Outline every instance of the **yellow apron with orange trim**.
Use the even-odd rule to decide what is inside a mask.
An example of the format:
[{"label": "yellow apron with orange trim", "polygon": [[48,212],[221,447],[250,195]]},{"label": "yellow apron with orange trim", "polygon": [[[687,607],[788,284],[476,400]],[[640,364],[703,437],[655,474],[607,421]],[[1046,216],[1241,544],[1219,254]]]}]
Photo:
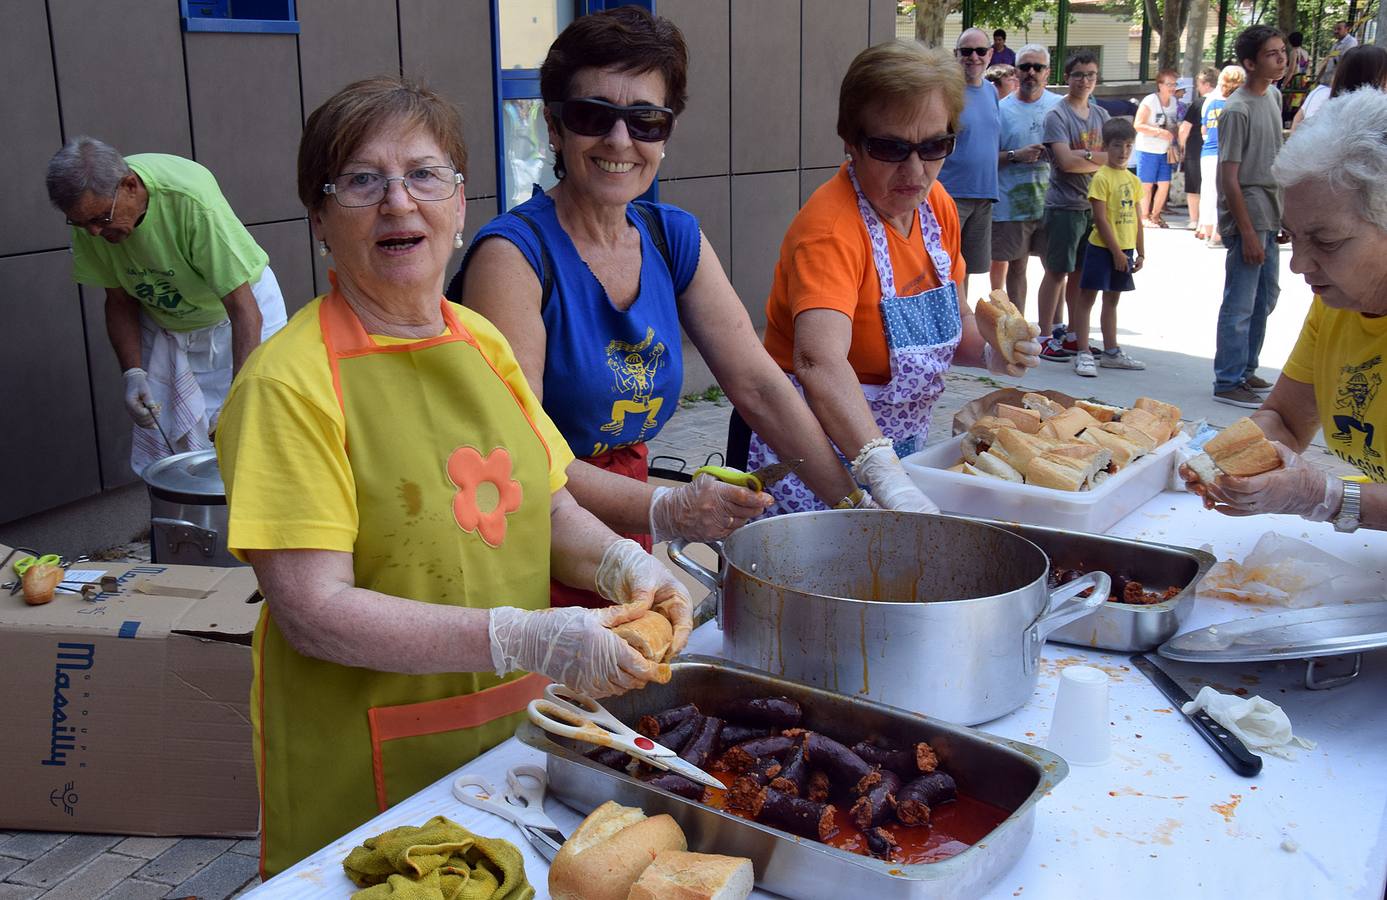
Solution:
[{"label": "yellow apron with orange trim", "polygon": [[[420,602],[479,608],[504,605],[535,609],[548,606],[550,505],[548,448],[513,392],[444,301],[446,332],[438,337],[401,345],[377,345],[335,290],[320,303],[320,321],[344,418],[360,523],[353,556],[356,586]],[[489,672],[418,676],[348,667],[300,655],[286,642],[267,607],[255,632],[252,706],[263,809],[261,873],[275,874],[512,735],[527,702],[540,694],[545,681],[537,675],[498,678]]]}]

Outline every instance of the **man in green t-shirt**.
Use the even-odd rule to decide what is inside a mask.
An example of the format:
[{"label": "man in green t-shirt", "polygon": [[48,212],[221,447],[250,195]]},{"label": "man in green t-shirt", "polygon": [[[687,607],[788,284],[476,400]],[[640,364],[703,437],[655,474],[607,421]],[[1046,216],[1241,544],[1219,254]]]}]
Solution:
[{"label": "man in green t-shirt", "polygon": [[196,162],[167,154],[139,154],[124,158],[113,147],[87,136],[71,140],[50,160],[47,176],[49,198],[71,224],[75,281],[104,288],[106,327],[124,376],[126,408],[136,425],[132,443],[132,465],[137,473],[164,455],[207,447],[231,380],[252,350],[286,323],[283,299],[265,253],[234,214],[211,173]]}]

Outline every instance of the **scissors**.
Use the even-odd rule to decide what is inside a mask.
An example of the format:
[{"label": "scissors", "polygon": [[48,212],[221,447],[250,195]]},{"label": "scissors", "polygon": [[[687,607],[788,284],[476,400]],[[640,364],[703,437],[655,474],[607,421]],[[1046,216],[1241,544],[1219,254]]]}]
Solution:
[{"label": "scissors", "polygon": [[799,467],[805,461],[800,458],[771,464],[751,472],[745,472],[731,467],[706,465],[698,468],[693,472],[694,478],[703,473],[725,483],[750,489],[758,493],[781,480]]},{"label": "scissors", "polygon": [[[552,862],[566,838],[543,810],[543,801],[547,787],[547,774],[543,768],[532,765],[518,765],[506,772],[506,790],[500,793],[485,778],[463,774],[453,781],[452,792],[457,800],[476,809],[491,813],[512,822],[546,861]],[[531,779],[535,784],[529,785],[521,779]]]},{"label": "scissors", "polygon": [[27,555],[15,561],[13,565],[13,570],[18,579],[11,588],[10,592],[11,596],[17,593],[22,584],[23,576],[32,568],[36,566],[63,566],[62,557],[56,554],[46,554],[41,556]]},{"label": "scissors", "polygon": [[672,772],[709,787],[723,789],[727,786],[704,771],[679,757],[674,751],[655,742],[627,726],[589,696],[566,686],[552,683],[544,688],[544,697],[531,701],[527,708],[528,717],[537,726],[553,734],[620,750],[656,768]]}]

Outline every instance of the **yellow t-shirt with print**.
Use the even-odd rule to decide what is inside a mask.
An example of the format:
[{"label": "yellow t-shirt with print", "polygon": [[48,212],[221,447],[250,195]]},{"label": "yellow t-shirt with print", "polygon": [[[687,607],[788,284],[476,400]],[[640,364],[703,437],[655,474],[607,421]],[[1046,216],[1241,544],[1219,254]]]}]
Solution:
[{"label": "yellow t-shirt with print", "polygon": [[[229,392],[217,430],[216,443],[229,505],[228,545],[239,559],[249,549],[319,549],[353,552],[358,529],[355,481],[346,447],[346,423],[335,392],[319,319],[320,296],[298,312],[278,334],[252,352]],[[566,484],[566,468],[575,457],[533,393],[507,341],[489,321],[473,311],[453,303],[453,311],[518,398],[550,450],[549,485],[552,494]],[[412,339],[373,336],[380,344],[408,344]]]},{"label": "yellow t-shirt with print", "polygon": [[[1127,169],[1117,169],[1104,164],[1094,175],[1090,184],[1088,196],[1090,200],[1098,200],[1105,203],[1108,219],[1113,228],[1120,250],[1135,250],[1138,231],[1137,211],[1141,188],[1138,178]],[[1090,233],[1090,242],[1097,247],[1107,247],[1096,225]]]},{"label": "yellow t-shirt with print", "polygon": [[1317,296],[1314,300],[1291,355],[1282,372],[1294,380],[1312,384],[1327,447],[1340,458],[1356,467],[1374,482],[1387,484],[1387,392],[1382,390],[1387,374],[1387,317],[1371,318],[1354,311],[1330,308]]}]

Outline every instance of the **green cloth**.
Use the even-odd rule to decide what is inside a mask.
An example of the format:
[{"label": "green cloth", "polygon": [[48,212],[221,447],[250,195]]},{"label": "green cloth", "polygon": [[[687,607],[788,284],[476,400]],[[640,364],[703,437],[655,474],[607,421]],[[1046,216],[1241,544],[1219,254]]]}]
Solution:
[{"label": "green cloth", "polygon": [[71,230],[75,281],[107,288],[123,288],[159,326],[172,331],[192,331],[218,324],[228,317],[221,299],[243,284],[258,282],[269,259],[231,209],[211,172],[196,162],[167,154],[138,154],[125,158],[128,165],[143,181],[150,197],[145,217],[127,238],[116,245],[76,227]]},{"label": "green cloth", "polygon": [[352,895],[352,900],[379,900],[386,897],[401,900],[531,900],[536,893],[526,880],[522,855],[516,847],[503,839],[480,837],[443,816],[436,816],[421,826],[402,826],[365,841],[363,845],[353,849],[343,862],[347,876],[362,889]]}]

